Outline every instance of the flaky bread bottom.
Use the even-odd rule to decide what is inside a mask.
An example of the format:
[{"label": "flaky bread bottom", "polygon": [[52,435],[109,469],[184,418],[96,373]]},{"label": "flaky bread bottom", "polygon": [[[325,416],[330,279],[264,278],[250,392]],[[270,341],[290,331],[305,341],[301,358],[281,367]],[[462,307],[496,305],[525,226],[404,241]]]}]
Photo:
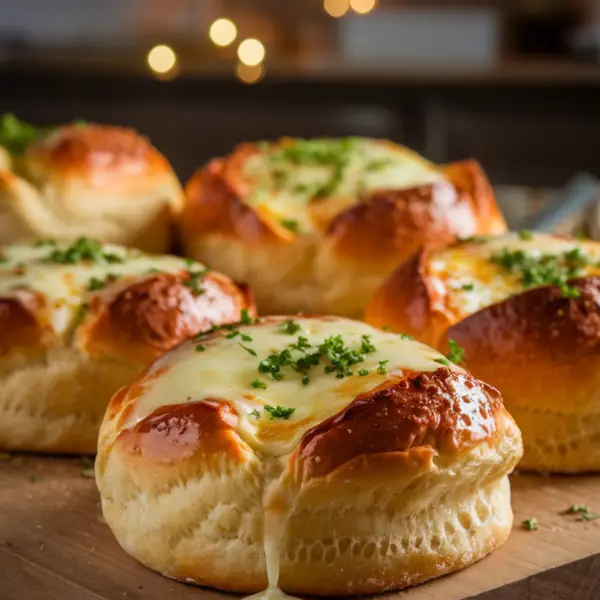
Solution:
[{"label": "flaky bread bottom", "polygon": [[122,386],[132,381],[139,372],[139,367],[125,364],[121,361],[95,360],[70,347],[54,347],[35,355],[16,355],[0,361],[0,447],[4,450],[83,454],[96,452],[98,431],[105,409],[112,395]]},{"label": "flaky bread bottom", "polygon": [[600,413],[571,413],[565,405],[564,410],[549,408],[539,408],[523,406],[511,406],[507,402],[507,407],[522,431],[524,443],[524,455],[517,468],[522,470],[542,472],[546,471],[560,473],[579,473],[589,471],[598,471],[600,467]]},{"label": "flaky bread bottom", "polygon": [[329,242],[322,242],[316,239],[299,237],[291,243],[272,244],[266,243],[253,246],[240,240],[216,235],[209,235],[202,239],[188,241],[185,251],[186,255],[202,262],[238,281],[244,281],[251,285],[260,314],[293,314],[300,311],[308,313],[333,314],[353,318],[362,319],[365,306],[383,280],[393,270],[393,264],[387,268],[383,263],[360,265],[336,256]]},{"label": "flaky bread bottom", "polygon": [[[521,455],[521,445],[518,431],[491,445],[486,443],[451,459],[436,456],[426,465],[407,467],[407,452],[363,456],[354,464],[343,465],[328,476],[298,482],[282,474],[285,500],[292,510],[281,549],[280,588],[289,593],[320,595],[345,595],[380,592],[412,585],[466,567],[502,544],[511,531],[512,521],[508,475]],[[96,470],[104,517],[124,550],[147,566],[170,577],[188,582],[234,592],[258,592],[267,586],[263,540],[264,490],[273,480],[274,465],[259,459],[249,449],[242,464],[223,455],[192,459],[179,464],[155,462],[122,451],[109,432],[101,438]]]}]

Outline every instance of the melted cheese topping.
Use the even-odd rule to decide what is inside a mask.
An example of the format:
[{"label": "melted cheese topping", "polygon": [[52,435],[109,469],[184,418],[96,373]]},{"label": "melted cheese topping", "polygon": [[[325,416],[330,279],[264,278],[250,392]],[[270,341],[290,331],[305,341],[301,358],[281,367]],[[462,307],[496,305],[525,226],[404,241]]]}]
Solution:
[{"label": "melted cheese topping", "polygon": [[521,293],[524,289],[518,273],[512,272],[501,265],[491,261],[491,257],[505,250],[512,251],[521,250],[534,257],[545,255],[560,255],[579,247],[583,253],[596,263],[582,267],[583,276],[599,274],[600,248],[599,243],[562,239],[548,234],[533,234],[523,237],[516,232],[505,236],[494,237],[452,246],[431,255],[427,267],[433,287],[446,293],[446,304],[458,320],[496,303],[501,302],[513,295]]},{"label": "melted cheese topping", "polygon": [[[366,194],[385,189],[407,189],[443,180],[443,176],[437,167],[409,149],[384,141],[359,138],[345,139],[287,140],[278,145],[270,144],[248,158],[244,164],[242,176],[249,183],[248,189],[252,190],[243,200],[268,219],[283,222],[290,221],[296,224],[291,227],[304,234],[314,232],[322,220],[326,226],[333,217],[359,203]],[[290,149],[299,151],[300,155],[287,153]],[[336,159],[340,165],[338,172],[335,165]]]},{"label": "melted cheese topping", "polygon": [[[436,370],[442,365],[434,360],[443,357],[438,352],[417,342],[401,339],[398,335],[377,330],[363,323],[344,319],[323,317],[319,318],[301,318],[297,322],[302,328],[292,336],[283,332],[283,320],[268,321],[252,326],[240,326],[240,333],[252,337],[251,341],[243,341],[240,335],[228,338],[231,333],[225,330],[204,341],[190,341],[159,359],[140,383],[145,389],[124,427],[130,427],[162,406],[213,399],[229,402],[239,415],[238,433],[251,448],[271,456],[284,456],[293,451],[306,431],[342,410],[358,395],[385,384],[392,384],[406,371],[427,372]],[[364,361],[353,366],[354,375],[340,379],[333,373],[324,373],[324,367],[330,362],[325,358],[307,371],[310,381],[303,386],[302,375],[288,366],[282,368],[283,379],[274,381],[269,374],[258,372],[259,362],[273,352],[281,352],[303,335],[315,349],[327,338],[339,334],[348,348],[360,350],[362,335],[368,335],[376,351],[364,355]],[[295,409],[288,418],[271,418],[264,406],[279,406]],[[255,379],[266,384],[266,389],[254,389],[251,384]],[[379,361],[388,361],[383,372],[378,372]],[[298,350],[292,350],[293,358],[299,358],[304,354]],[[370,372],[365,376],[358,375],[359,368]],[[200,342],[206,349],[200,352],[195,349]],[[164,370],[164,374],[155,378],[154,373]]]},{"label": "melted cheese topping", "polygon": [[[88,302],[93,295],[114,295],[134,283],[153,276],[158,272],[171,273],[175,274],[184,271],[201,271],[204,267],[181,258],[165,255],[150,255],[114,245],[102,245],[103,252],[121,257],[123,262],[110,263],[104,262],[81,261],[74,264],[64,264],[53,262],[48,258],[54,250],[63,250],[71,246],[66,242],[36,245],[13,245],[0,248],[0,298],[17,298],[24,292],[33,292],[41,295],[45,299],[49,324],[58,335],[65,334],[76,319],[81,305]],[[117,278],[105,289],[89,291],[90,284],[93,279],[105,281],[109,275]]]},{"label": "melted cheese topping", "polygon": [[[291,335],[284,332],[285,318],[272,318],[264,322],[231,330],[226,328],[203,339],[191,340],[165,355],[154,364],[140,382],[143,390],[123,427],[131,427],[164,405],[220,399],[231,404],[239,415],[237,433],[251,448],[278,461],[284,471],[286,460],[308,430],[343,410],[360,394],[395,383],[409,371],[431,372],[441,367],[441,354],[425,345],[374,328],[360,322],[334,317],[302,318],[295,321],[302,328]],[[334,372],[326,373],[323,368],[330,362],[324,358],[307,371],[310,381],[304,386],[301,374],[286,366],[281,368],[282,380],[276,380],[258,370],[259,362],[270,354],[283,351],[303,336],[313,348],[307,350],[312,352],[329,337],[341,335],[346,348],[360,350],[365,335],[374,347],[374,351],[364,354],[364,362],[353,365],[354,375],[338,378]],[[269,586],[265,591],[250,597],[254,600],[285,600],[291,598],[278,589],[281,554],[286,543],[287,525],[294,508],[294,497],[282,504],[276,499],[283,496],[284,473],[269,484],[264,495],[264,548]],[[271,418],[265,406],[295,409],[287,418]],[[266,389],[256,389],[251,385],[256,379],[266,384]],[[292,350],[293,360],[303,355],[300,350]],[[367,369],[369,374],[362,376],[358,374],[359,369]],[[379,368],[382,361],[386,361],[384,369]],[[452,369],[462,370],[451,364]],[[242,334],[251,338],[244,340]],[[201,343],[201,352],[196,348]]]}]

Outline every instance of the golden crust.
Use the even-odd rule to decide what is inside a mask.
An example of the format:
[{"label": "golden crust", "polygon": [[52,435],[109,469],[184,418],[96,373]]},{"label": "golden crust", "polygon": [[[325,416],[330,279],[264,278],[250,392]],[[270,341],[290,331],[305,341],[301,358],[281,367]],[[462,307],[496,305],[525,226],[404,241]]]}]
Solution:
[{"label": "golden crust", "polygon": [[247,288],[239,288],[223,275],[209,271],[202,281],[203,293],[198,295],[186,284],[190,276],[188,271],[175,274],[161,273],[125,286],[119,281],[108,284],[101,294],[93,296],[88,309],[61,335],[52,329],[48,308],[42,297],[24,290],[13,298],[0,298],[0,327],[3,333],[0,340],[0,447],[11,450],[71,453],[95,453],[100,422],[110,397],[123,385],[130,382],[154,359],[183,340],[216,324],[237,322],[243,307],[255,314],[251,296]]},{"label": "golden crust", "polygon": [[[312,236],[296,235],[281,225],[279,218],[267,209],[258,210],[243,201],[253,191],[252,182],[245,178],[243,171],[245,163],[260,152],[256,144],[244,143],[227,157],[213,160],[196,172],[185,187],[186,202],[181,217],[181,225],[186,253],[215,267],[237,279],[246,280],[255,288],[260,312],[279,314],[298,311],[329,313],[353,317],[361,316],[365,303],[386,276],[424,244],[444,244],[461,236],[502,233],[507,227],[496,204],[492,190],[479,165],[473,161],[454,163],[438,170],[446,180],[410,189],[388,189],[367,193],[359,203],[349,206],[347,197],[313,198],[308,211],[316,232]],[[289,139],[277,143],[279,148],[289,143]],[[274,273],[272,281],[268,272]]]},{"label": "golden crust", "polygon": [[82,236],[93,237],[101,241],[126,245],[153,252],[167,252],[171,250],[175,217],[181,208],[183,197],[181,186],[167,160],[146,139],[131,129],[105,125],[86,124],[62,126],[29,147],[24,154],[13,161],[14,174],[8,179],[0,173],[0,231],[3,243],[20,243],[42,238],[72,239]]},{"label": "golden crust", "polygon": [[364,319],[371,324],[407,334],[446,352],[450,338],[465,349],[465,364],[475,376],[497,387],[502,393],[506,406],[523,432],[525,451],[520,467],[527,470],[565,472],[596,471],[600,469],[600,446],[594,441],[600,428],[600,410],[597,399],[600,346],[600,277],[588,276],[569,282],[581,295],[577,298],[565,298],[558,287],[541,287],[514,293],[502,301],[490,304],[464,317],[449,306],[450,289],[430,273],[432,253],[423,251],[396,271],[383,285],[367,308]]},{"label": "golden crust", "polygon": [[[406,587],[465,567],[502,544],[510,532],[512,521],[508,475],[522,454],[519,430],[503,407],[498,391],[463,372],[442,367],[429,373],[409,372],[349,401],[348,407],[308,431],[286,460],[254,450],[240,426],[242,418],[227,400],[215,398],[159,407],[148,416],[132,417],[145,394],[155,388],[158,379],[167,378],[174,363],[163,360],[113,397],[101,427],[96,472],[105,518],[124,550],[146,565],[174,579],[234,592],[258,592],[267,586],[264,540],[272,515],[288,514],[280,550],[280,587],[287,593],[337,596],[379,592]],[[202,338],[208,353],[217,333]]]}]

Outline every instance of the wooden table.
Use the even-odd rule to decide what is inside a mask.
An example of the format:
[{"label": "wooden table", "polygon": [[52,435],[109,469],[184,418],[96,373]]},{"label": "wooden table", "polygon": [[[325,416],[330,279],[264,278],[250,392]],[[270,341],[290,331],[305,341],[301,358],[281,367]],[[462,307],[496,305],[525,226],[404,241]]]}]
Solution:
[{"label": "wooden table", "polygon": [[[189,586],[168,580],[146,569],[128,556],[120,549],[102,518],[94,480],[84,476],[90,474],[79,459],[54,459],[29,456],[3,457],[0,466],[0,600],[214,600],[227,600],[235,597]],[[600,600],[600,519],[587,522],[577,520],[577,516],[562,514],[572,504],[584,504],[600,512],[600,477],[569,477],[549,478],[521,474],[513,477],[514,531],[508,542],[500,549],[475,565],[458,573],[403,592],[382,596],[387,600],[457,600],[467,598],[482,600]],[[540,526],[537,531],[526,531],[520,523],[528,517],[536,517]]]}]

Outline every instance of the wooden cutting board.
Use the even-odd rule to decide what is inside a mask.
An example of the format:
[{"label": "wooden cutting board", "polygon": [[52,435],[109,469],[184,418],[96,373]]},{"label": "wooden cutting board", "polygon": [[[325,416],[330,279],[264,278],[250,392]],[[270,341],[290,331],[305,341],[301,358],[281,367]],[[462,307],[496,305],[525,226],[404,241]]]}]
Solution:
[{"label": "wooden cutting board", "polygon": [[[56,459],[25,456],[16,456],[0,462],[0,600],[204,600],[224,600],[238,598],[170,581],[146,569],[127,556],[118,546],[101,516],[98,497],[94,481],[78,459]],[[572,504],[587,504],[591,510],[600,511],[600,476],[551,478],[519,474],[513,477],[513,501],[515,513],[515,527],[509,541],[500,549],[475,565],[458,573],[403,592],[384,595],[385,600],[457,600],[467,598],[514,600],[595,600],[600,599],[600,519],[588,522],[578,521],[576,516],[563,514]],[[522,520],[535,516],[539,524],[538,531],[526,531],[521,525]],[[562,569],[548,570],[566,564]]]}]

